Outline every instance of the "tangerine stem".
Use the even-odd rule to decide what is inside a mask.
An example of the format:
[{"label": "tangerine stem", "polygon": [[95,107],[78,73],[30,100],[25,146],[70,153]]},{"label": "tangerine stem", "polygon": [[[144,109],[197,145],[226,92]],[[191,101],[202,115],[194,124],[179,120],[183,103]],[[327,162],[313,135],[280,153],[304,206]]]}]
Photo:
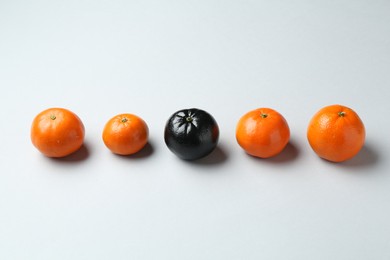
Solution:
[{"label": "tangerine stem", "polygon": [[261,113],[261,117],[263,118],[267,118],[268,116],[268,114]]},{"label": "tangerine stem", "polygon": [[345,116],[345,112],[341,111],[342,112],[338,112],[338,116],[340,117],[344,117]]},{"label": "tangerine stem", "polygon": [[56,118],[56,116],[54,115],[50,115],[50,119],[55,120]]},{"label": "tangerine stem", "polygon": [[125,123],[129,120],[128,119],[124,117],[125,118],[122,118],[121,122],[124,123]]},{"label": "tangerine stem", "polygon": [[186,118],[186,122],[192,122],[193,120],[193,118],[189,116],[187,117]]}]

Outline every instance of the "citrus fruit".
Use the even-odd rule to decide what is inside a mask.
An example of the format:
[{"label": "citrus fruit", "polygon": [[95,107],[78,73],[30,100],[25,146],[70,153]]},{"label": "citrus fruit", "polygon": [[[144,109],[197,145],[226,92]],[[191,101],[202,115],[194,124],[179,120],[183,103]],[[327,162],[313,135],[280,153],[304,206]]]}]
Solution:
[{"label": "citrus fruit", "polygon": [[193,108],[191,109],[185,109],[175,112],[168,120],[165,127],[164,138],[167,147],[176,155],[180,158],[186,160],[195,160],[204,157],[212,152],[216,148],[219,137],[219,128],[215,119],[207,112],[200,109]]},{"label": "citrus fruit", "polygon": [[34,118],[31,128],[31,140],[34,146],[43,154],[49,157],[64,157],[78,150],[82,146],[84,139],[85,131],[83,123],[75,113],[63,108],[50,108],[43,111]]},{"label": "citrus fruit", "polygon": [[314,115],[309,124],[307,131],[307,137],[310,145],[316,154],[322,158],[334,162],[341,162],[349,159],[355,156],[360,150],[363,147],[365,139],[365,128],[363,123],[357,113],[350,108],[340,105],[330,105],[321,109]]},{"label": "citrus fruit", "polygon": [[240,118],[237,124],[236,131],[236,138],[239,145],[243,148],[245,152],[253,156],[263,158],[268,158],[279,154],[285,147],[289,141],[290,135],[290,131],[287,122],[283,116],[275,110],[268,108],[258,108],[247,113]]},{"label": "citrus fruit", "polygon": [[124,113],[115,116],[108,121],[104,127],[102,135],[103,141],[107,148],[112,152],[116,154],[123,155],[130,155],[135,153],[139,151],[147,144],[148,140],[148,136],[149,132],[148,127],[144,120],[137,116],[133,114]]}]

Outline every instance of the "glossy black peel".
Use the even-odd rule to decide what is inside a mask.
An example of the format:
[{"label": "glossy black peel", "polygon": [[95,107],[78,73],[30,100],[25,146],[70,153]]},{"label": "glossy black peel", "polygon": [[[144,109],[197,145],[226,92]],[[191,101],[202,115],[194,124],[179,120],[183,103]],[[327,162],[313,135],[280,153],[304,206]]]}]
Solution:
[{"label": "glossy black peel", "polygon": [[170,150],[180,158],[186,160],[195,160],[204,157],[212,152],[216,148],[219,137],[219,128],[214,118],[208,112],[198,109],[193,108],[191,109],[185,109],[175,112],[168,120],[165,127],[164,139],[167,146]]}]

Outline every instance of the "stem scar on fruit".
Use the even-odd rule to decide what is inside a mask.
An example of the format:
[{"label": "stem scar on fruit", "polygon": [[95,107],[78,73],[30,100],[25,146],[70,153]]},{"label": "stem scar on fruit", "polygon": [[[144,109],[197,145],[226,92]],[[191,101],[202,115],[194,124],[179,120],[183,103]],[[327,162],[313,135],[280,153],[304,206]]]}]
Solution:
[{"label": "stem scar on fruit", "polygon": [[56,118],[56,117],[53,113],[51,116],[50,114],[50,119],[55,120]]},{"label": "stem scar on fruit", "polygon": [[268,116],[268,114],[261,113],[261,117],[263,118],[267,118]]},{"label": "stem scar on fruit", "polygon": [[123,118],[122,118],[121,122],[124,123],[125,123],[129,120],[125,117]]},{"label": "stem scar on fruit", "polygon": [[346,113],[344,111],[340,111],[339,113],[338,111],[338,116],[340,117],[344,117]]}]

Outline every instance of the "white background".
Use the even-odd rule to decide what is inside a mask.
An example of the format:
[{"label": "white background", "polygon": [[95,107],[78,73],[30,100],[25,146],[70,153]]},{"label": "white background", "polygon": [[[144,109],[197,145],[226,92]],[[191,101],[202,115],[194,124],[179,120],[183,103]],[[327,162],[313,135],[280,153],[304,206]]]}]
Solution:
[{"label": "white background", "polygon": [[[0,85],[1,89],[0,202],[0,259],[170,259],[377,259],[390,259],[390,174],[389,170],[390,54],[390,2],[385,0],[297,1],[147,1],[93,0],[49,1],[0,0]],[[319,159],[310,148],[306,139],[306,127],[312,115],[323,106],[337,103],[352,107],[365,122],[367,133],[366,145],[355,158],[345,163],[335,164]],[[167,149],[163,140],[164,125],[169,116],[180,108],[204,108],[217,119],[221,133],[218,149],[205,159],[192,163],[181,161]],[[78,114],[86,126],[85,146],[76,154],[60,160],[45,158],[32,146],[29,135],[31,122],[36,114],[49,107],[65,107]],[[291,143],[281,155],[263,161],[247,156],[235,142],[235,125],[242,114],[259,107],[271,107],[283,114],[291,127]],[[122,157],[111,154],[101,141],[101,132],[106,121],[113,116],[124,112],[136,113],[146,121],[150,129],[150,145],[136,156]]]}]

